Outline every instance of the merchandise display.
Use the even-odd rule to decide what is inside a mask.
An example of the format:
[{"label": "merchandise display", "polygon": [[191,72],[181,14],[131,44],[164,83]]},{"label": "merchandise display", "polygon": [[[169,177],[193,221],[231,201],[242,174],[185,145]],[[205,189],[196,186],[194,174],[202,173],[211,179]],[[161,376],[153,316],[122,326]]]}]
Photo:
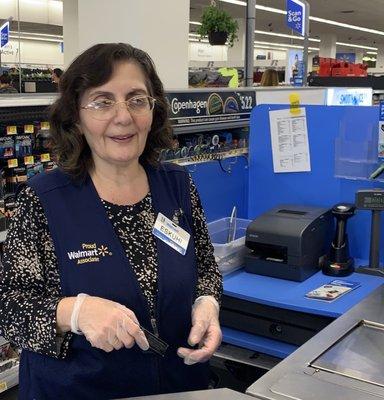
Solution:
[{"label": "merchandise display", "polygon": [[200,162],[220,159],[230,155],[236,155],[235,152],[241,154],[247,151],[248,143],[248,128],[240,128],[230,129],[220,132],[213,132],[179,135],[174,137],[173,144],[175,148],[161,151],[160,156],[161,161],[169,161],[181,163],[186,162]]},{"label": "merchandise display", "polygon": [[[48,122],[46,106],[18,107],[17,100],[14,100],[15,104],[11,106],[1,107],[0,117],[0,210],[8,217],[10,217],[15,206],[15,195],[19,186],[29,178],[40,172],[54,168],[54,163],[51,159],[49,139],[49,131],[50,127]],[[0,224],[0,229],[4,230],[6,224]]]}]

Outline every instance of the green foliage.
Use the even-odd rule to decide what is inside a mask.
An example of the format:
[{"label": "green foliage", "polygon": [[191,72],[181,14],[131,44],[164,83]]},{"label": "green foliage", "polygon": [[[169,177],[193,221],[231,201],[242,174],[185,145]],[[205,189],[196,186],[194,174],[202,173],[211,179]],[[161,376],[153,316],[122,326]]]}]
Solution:
[{"label": "green foliage", "polygon": [[207,37],[209,32],[227,32],[228,36],[228,43],[231,48],[234,43],[234,41],[238,38],[237,34],[238,30],[238,23],[225,11],[220,9],[216,6],[210,5],[204,9],[201,19],[202,26],[201,24],[196,32],[203,38]]}]

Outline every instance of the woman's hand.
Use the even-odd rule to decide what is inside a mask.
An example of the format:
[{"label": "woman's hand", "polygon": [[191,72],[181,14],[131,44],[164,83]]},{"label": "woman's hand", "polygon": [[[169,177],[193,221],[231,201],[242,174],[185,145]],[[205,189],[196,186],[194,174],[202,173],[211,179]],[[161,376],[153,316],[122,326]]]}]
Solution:
[{"label": "woman's hand", "polygon": [[199,349],[195,350],[186,348],[179,348],[177,352],[180,357],[184,358],[184,364],[191,365],[200,362],[205,362],[209,360],[221,343],[222,335],[219,323],[218,314],[218,308],[209,300],[203,298],[195,303],[192,309],[192,326],[188,340],[188,342],[192,347],[199,343]]},{"label": "woman's hand", "polygon": [[135,343],[143,350],[148,350],[149,345],[144,333],[139,327],[139,323],[133,311],[118,303],[98,297],[88,296],[84,300],[79,312],[78,321],[78,327],[92,346],[103,350],[107,352],[120,349],[124,346],[130,349]]}]

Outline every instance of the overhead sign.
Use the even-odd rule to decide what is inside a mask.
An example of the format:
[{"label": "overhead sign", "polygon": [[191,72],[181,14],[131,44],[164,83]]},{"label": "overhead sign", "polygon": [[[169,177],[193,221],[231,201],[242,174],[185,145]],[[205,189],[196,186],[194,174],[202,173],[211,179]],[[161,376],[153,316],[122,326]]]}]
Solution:
[{"label": "overhead sign", "polygon": [[351,63],[355,63],[356,59],[356,54],[354,53],[343,53],[339,52],[337,53],[336,54],[336,58],[339,62],[340,61]]},{"label": "overhead sign", "polygon": [[305,3],[299,0],[287,0],[286,3],[287,14],[286,15],[286,20],[287,26],[298,33],[303,36],[305,35],[305,14],[306,10]]},{"label": "overhead sign", "polygon": [[191,124],[201,124],[236,121],[237,120],[249,119],[252,108],[256,105],[255,90],[238,90],[234,91],[228,90],[221,90],[219,91],[196,91],[174,92],[167,92],[166,95],[170,108],[170,118],[173,125],[182,126]]},{"label": "overhead sign", "polygon": [[0,48],[2,48],[8,44],[9,40],[9,21],[6,21],[0,28],[1,39],[0,42]]}]

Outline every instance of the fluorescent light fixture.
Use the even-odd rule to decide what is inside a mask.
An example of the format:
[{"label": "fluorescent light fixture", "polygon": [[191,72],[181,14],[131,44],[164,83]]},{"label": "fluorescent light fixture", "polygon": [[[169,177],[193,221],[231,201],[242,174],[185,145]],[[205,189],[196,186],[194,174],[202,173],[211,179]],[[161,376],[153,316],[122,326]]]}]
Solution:
[{"label": "fluorescent light fixture", "polygon": [[[282,43],[276,43],[260,41],[254,41],[255,46],[256,45],[259,44],[273,46],[285,47],[292,48],[303,49],[303,46],[297,45],[288,44]],[[311,47],[309,47],[310,50],[314,50],[319,51],[319,48]]]},{"label": "fluorescent light fixture", "polygon": [[269,50],[280,51],[285,51],[283,52],[287,51],[287,48],[282,48],[276,47],[278,48],[273,48],[268,46],[256,45],[254,45],[254,49],[261,49],[265,50],[265,49]]},{"label": "fluorescent light fixture", "polygon": [[[304,40],[303,36],[298,36],[279,33],[266,31],[257,30],[253,31],[258,34],[268,35],[273,36],[289,38],[291,39]],[[336,42],[336,45],[340,45],[342,46],[358,48],[370,50],[377,50],[377,48],[373,47],[366,46],[350,43]],[[317,42],[321,42],[321,39],[309,38],[309,41]]]},{"label": "fluorescent light fixture", "polygon": [[202,23],[201,22],[193,21],[189,21],[189,24],[194,25],[202,25]]},{"label": "fluorescent light fixture", "polygon": [[[313,21],[327,24],[351,29],[365,32],[379,35],[384,36],[384,31],[377,30],[349,24],[339,22],[322,18],[311,16],[308,18]],[[259,5],[256,4],[256,9],[285,15],[287,11],[280,9]],[[231,0],[219,0],[226,3],[235,4],[243,6],[246,6],[247,3],[243,1]]]},{"label": "fluorescent light fixture", "polygon": [[373,47],[366,46],[353,44],[351,43],[336,42],[336,45],[344,46],[348,47],[352,47],[364,49],[371,50],[378,50],[377,48]]},{"label": "fluorescent light fixture", "polygon": [[366,54],[377,55],[378,53],[374,51],[367,51]]},{"label": "fluorescent light fixture", "polygon": [[[279,9],[271,7],[270,7],[259,5],[256,4],[256,9],[257,9],[270,12],[281,14],[286,14],[286,11],[284,10]],[[225,0],[220,0],[223,1]]]},{"label": "fluorescent light fixture", "polygon": [[246,6],[247,4],[246,2],[238,0],[219,0],[226,3],[228,3],[242,6]]},{"label": "fluorescent light fixture", "polygon": [[[49,37],[63,40],[63,36],[61,35],[45,34],[41,33],[25,32],[22,31],[21,30],[20,35],[29,36],[30,36]],[[18,31],[10,31],[10,34],[17,35],[18,35]]]},{"label": "fluorescent light fixture", "polygon": [[[43,41],[48,42],[53,42],[60,43],[63,41],[59,39],[41,38],[37,37],[21,36],[20,36],[20,39],[25,40]],[[15,40],[19,39],[19,36],[17,35],[9,35],[10,38]]]},{"label": "fluorescent light fixture", "polygon": [[[298,36],[280,33],[259,30],[255,30],[254,33],[259,34],[272,36],[281,37],[298,40],[304,40],[303,36]],[[374,47],[367,46],[350,43],[338,42],[336,42],[336,45],[354,48],[359,48],[369,50],[377,51],[378,49]],[[309,41],[316,42],[321,42],[321,39],[309,38]],[[188,35],[199,37],[199,36],[200,35],[191,33]],[[280,44],[278,45],[285,46],[287,45],[286,44]],[[301,49],[301,46],[296,47]]]},{"label": "fluorescent light fixture", "polygon": [[365,32],[379,35],[384,36],[384,31],[381,31],[373,29],[363,27],[339,22],[325,19],[311,16],[310,15],[309,19],[314,21],[336,26],[341,27],[357,30]]},{"label": "fluorescent light fixture", "polygon": [[[304,40],[304,37],[280,33],[266,31],[256,30],[254,32],[258,34],[262,34],[265,35],[283,37],[293,39]],[[309,37],[309,41],[318,42],[320,42],[320,39],[310,38]]]}]

